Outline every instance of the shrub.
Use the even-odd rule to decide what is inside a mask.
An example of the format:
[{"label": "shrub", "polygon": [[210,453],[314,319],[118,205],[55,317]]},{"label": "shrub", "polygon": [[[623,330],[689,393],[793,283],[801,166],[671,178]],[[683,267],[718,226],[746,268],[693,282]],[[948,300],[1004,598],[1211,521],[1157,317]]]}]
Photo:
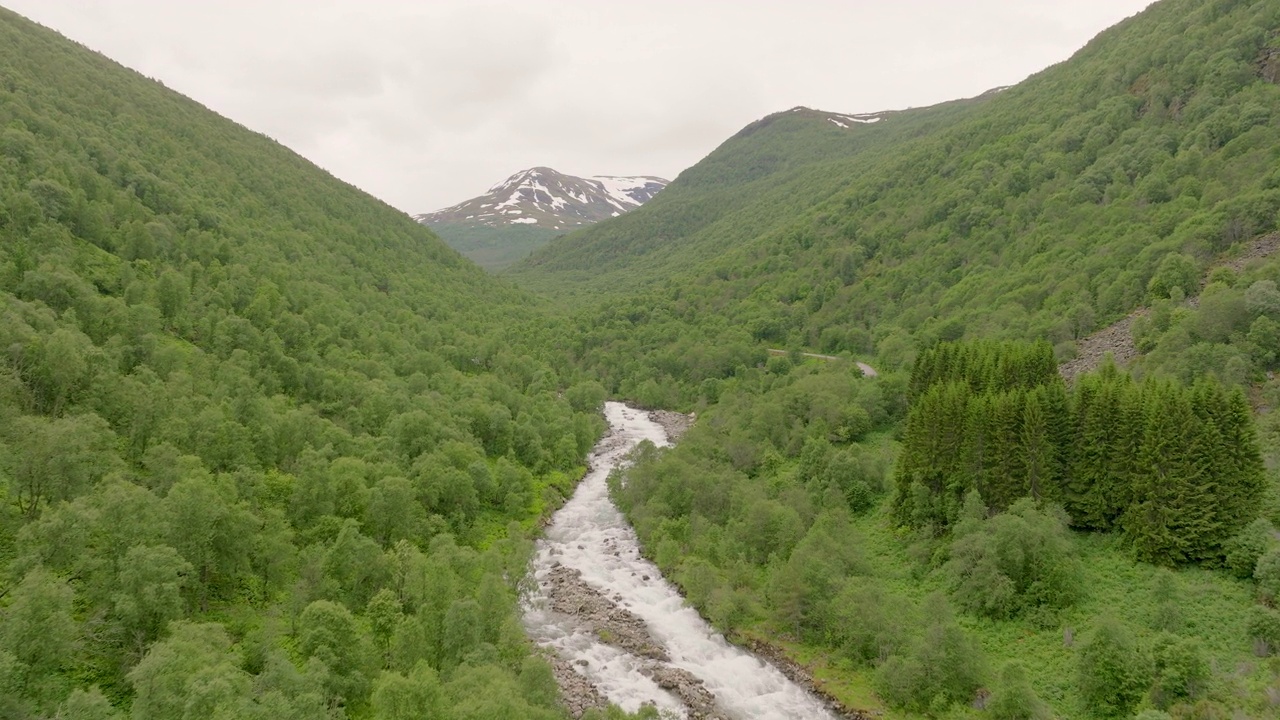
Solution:
[{"label": "shrub", "polygon": [[1254,578],[1257,582],[1259,593],[1263,599],[1269,602],[1273,602],[1280,597],[1280,548],[1273,548],[1262,555],[1257,561],[1254,571]]},{"label": "shrub", "polygon": [[1049,709],[1037,696],[1026,674],[1025,668],[1015,661],[1007,664],[1001,669],[999,686],[995,689],[985,707],[993,720],[1046,720],[1052,716]]},{"label": "shrub", "polygon": [[894,705],[917,711],[940,712],[958,702],[968,702],[981,685],[985,670],[985,661],[978,646],[956,623],[944,597],[936,593],[926,598],[923,609],[925,628],[923,635],[905,653],[892,655],[880,668],[876,677],[877,689],[885,700]]},{"label": "shrub", "polygon": [[1210,669],[1199,641],[1193,638],[1183,638],[1165,632],[1156,641],[1153,654],[1155,679],[1152,689],[1152,701],[1157,707],[1167,708],[1176,702],[1197,697],[1202,693],[1210,676]]},{"label": "shrub", "polygon": [[1275,529],[1267,519],[1259,518],[1244,527],[1224,545],[1226,567],[1238,577],[1244,579],[1252,577],[1259,560],[1268,550],[1276,546]]},{"label": "shrub", "polygon": [[1062,608],[1072,604],[1081,592],[1081,566],[1075,555],[1065,522],[1059,517],[1043,512],[1028,498],[1017,502],[1005,513],[986,520],[967,522],[957,527],[957,537],[951,548],[951,557],[946,566],[957,602],[968,611],[996,618],[1010,617],[1037,607]]},{"label": "shrub", "polygon": [[1147,685],[1148,675],[1144,659],[1130,630],[1119,621],[1103,617],[1080,649],[1077,662],[1077,679],[1082,698],[1090,712],[1102,717],[1117,717],[1128,713],[1140,698]]},{"label": "shrub", "polygon": [[1254,606],[1251,610],[1248,626],[1248,632],[1254,646],[1255,655],[1268,656],[1280,649],[1280,613],[1273,609],[1259,606]]}]

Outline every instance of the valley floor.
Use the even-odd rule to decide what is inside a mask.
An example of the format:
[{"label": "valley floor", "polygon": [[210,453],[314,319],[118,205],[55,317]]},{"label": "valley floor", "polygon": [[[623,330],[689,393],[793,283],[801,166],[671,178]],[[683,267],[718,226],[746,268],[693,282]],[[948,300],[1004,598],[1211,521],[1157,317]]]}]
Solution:
[{"label": "valley floor", "polygon": [[[1013,659],[1023,664],[1037,693],[1060,719],[1090,717],[1077,703],[1075,642],[1094,617],[1108,615],[1153,636],[1161,622],[1175,622],[1180,633],[1200,639],[1219,683],[1216,693],[1261,699],[1267,686],[1275,681],[1275,669],[1267,659],[1254,657],[1248,645],[1246,626],[1249,608],[1255,603],[1252,583],[1230,578],[1226,573],[1195,567],[1173,570],[1175,618],[1164,616],[1171,604],[1154,598],[1157,578],[1164,569],[1131,560],[1115,536],[1077,532],[1073,538],[1085,569],[1088,594],[1060,616],[1037,623],[1028,619],[993,621],[960,614],[960,623],[979,640],[991,667],[996,668]],[[799,642],[767,624],[744,631],[740,640],[772,644],[811,673],[817,689],[844,705],[889,720],[918,720],[926,716],[887,706],[873,690],[874,669],[852,663],[825,648]],[[920,563],[911,556],[908,541],[890,524],[887,500],[879,509],[855,521],[854,529],[872,572],[894,592],[918,602],[932,592],[948,589],[940,573],[920,572]],[[952,709],[944,718],[987,718],[977,709]],[[1251,717],[1271,716],[1274,708],[1253,707]]]}]

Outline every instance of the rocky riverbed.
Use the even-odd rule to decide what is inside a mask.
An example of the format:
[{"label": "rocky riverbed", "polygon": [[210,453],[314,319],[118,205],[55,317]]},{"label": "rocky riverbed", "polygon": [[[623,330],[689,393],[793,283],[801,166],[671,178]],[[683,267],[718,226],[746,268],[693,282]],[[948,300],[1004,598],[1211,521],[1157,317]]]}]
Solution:
[{"label": "rocky riverbed", "polygon": [[653,410],[648,413],[650,419],[662,427],[669,442],[675,444],[688,430],[696,419],[696,413],[684,414],[667,410]]},{"label": "rocky riverbed", "polygon": [[787,677],[780,669],[721,637],[691,608],[652,563],[642,557],[635,534],[609,499],[606,478],[612,470],[624,464],[631,449],[644,440],[663,447],[693,419],[673,413],[655,415],[610,402],[605,409],[612,430],[589,457],[590,471],[570,500],[555,515],[538,547],[532,571],[537,584],[526,600],[524,621],[530,636],[557,656],[553,666],[571,715],[578,718],[588,709],[611,701],[632,712],[649,703],[680,717],[713,720],[819,720],[855,716],[834,711],[830,704]]}]

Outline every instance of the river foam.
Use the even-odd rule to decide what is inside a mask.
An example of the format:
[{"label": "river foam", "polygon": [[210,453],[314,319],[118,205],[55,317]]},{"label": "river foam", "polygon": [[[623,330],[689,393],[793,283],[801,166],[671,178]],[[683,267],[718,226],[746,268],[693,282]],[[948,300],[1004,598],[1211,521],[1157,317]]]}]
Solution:
[{"label": "river foam", "polygon": [[570,615],[551,610],[546,579],[556,562],[580,572],[583,580],[643,620],[653,638],[666,649],[671,665],[694,674],[716,698],[719,710],[737,720],[789,720],[793,718],[836,719],[823,702],[764,661],[725,640],[685,602],[675,587],[665,580],[655,565],[641,557],[635,533],[608,497],[606,479],[632,449],[645,439],[659,446],[668,445],[664,430],[643,411],[610,401],[604,409],[611,430],[591,454],[591,470],[568,503],[557,512],[538,546],[532,570],[538,586],[525,603],[524,624],[533,640],[552,649],[586,676],[606,698],[631,712],[646,701],[684,716],[684,704],[640,672],[650,661],[602,643]]}]

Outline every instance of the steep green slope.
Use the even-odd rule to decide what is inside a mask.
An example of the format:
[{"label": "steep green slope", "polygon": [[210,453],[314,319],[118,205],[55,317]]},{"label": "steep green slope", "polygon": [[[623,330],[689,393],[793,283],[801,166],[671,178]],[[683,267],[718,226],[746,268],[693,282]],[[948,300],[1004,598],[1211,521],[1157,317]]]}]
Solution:
[{"label": "steep green slope", "polygon": [[242,718],[398,717],[406,705],[436,717],[561,717],[548,665],[531,657],[515,613],[516,584],[528,558],[525,531],[568,489],[600,427],[598,385],[569,387],[539,355],[546,320],[531,299],[467,262],[413,220],[321,171],[288,150],[9,12],[0,10],[0,717]]},{"label": "steep green slope", "polygon": [[[1276,226],[1280,200],[1280,90],[1269,64],[1279,46],[1280,10],[1274,3],[1167,0],[1101,34],[1073,58],[971,107],[961,108],[917,137],[887,138],[848,158],[808,167],[814,175],[839,176],[833,187],[809,193],[785,171],[755,182],[778,184],[746,211],[724,203],[723,235],[704,245],[697,231],[686,236],[691,208],[719,214],[721,206],[680,204],[679,180],[654,202],[631,215],[593,228],[590,237],[618,236],[579,253],[589,235],[569,236],[535,256],[516,279],[547,291],[586,276],[592,292],[608,294],[607,308],[588,312],[581,325],[590,334],[579,354],[627,394],[650,380],[663,389],[685,382],[685,394],[645,398],[654,402],[690,402],[698,397],[690,388],[715,375],[678,360],[680,339],[702,335],[753,345],[808,347],[828,352],[877,353],[887,365],[904,363],[916,345],[963,336],[1049,338],[1063,359],[1075,352],[1071,341],[1171,288],[1164,279],[1151,283],[1168,256],[1185,253],[1193,275],[1212,258]],[[635,356],[676,358],[620,370]],[[870,130],[889,130],[898,119],[892,116]],[[634,252],[644,242],[659,247],[646,255]]]},{"label": "steep green slope", "polygon": [[802,108],[776,113],[749,125],[692,168],[687,169],[645,207],[569,235],[510,270],[522,284],[552,293],[574,293],[582,290],[616,292],[645,286],[726,252],[743,238],[760,234],[853,181],[861,164],[890,151],[899,143],[936,130],[964,116],[988,96],[915,110],[852,117]]},{"label": "steep green slope", "polygon": [[564,231],[525,225],[511,225],[496,227],[458,224],[454,223],[433,223],[428,226],[451,247],[488,271],[500,271],[521,260],[545,245]]}]

